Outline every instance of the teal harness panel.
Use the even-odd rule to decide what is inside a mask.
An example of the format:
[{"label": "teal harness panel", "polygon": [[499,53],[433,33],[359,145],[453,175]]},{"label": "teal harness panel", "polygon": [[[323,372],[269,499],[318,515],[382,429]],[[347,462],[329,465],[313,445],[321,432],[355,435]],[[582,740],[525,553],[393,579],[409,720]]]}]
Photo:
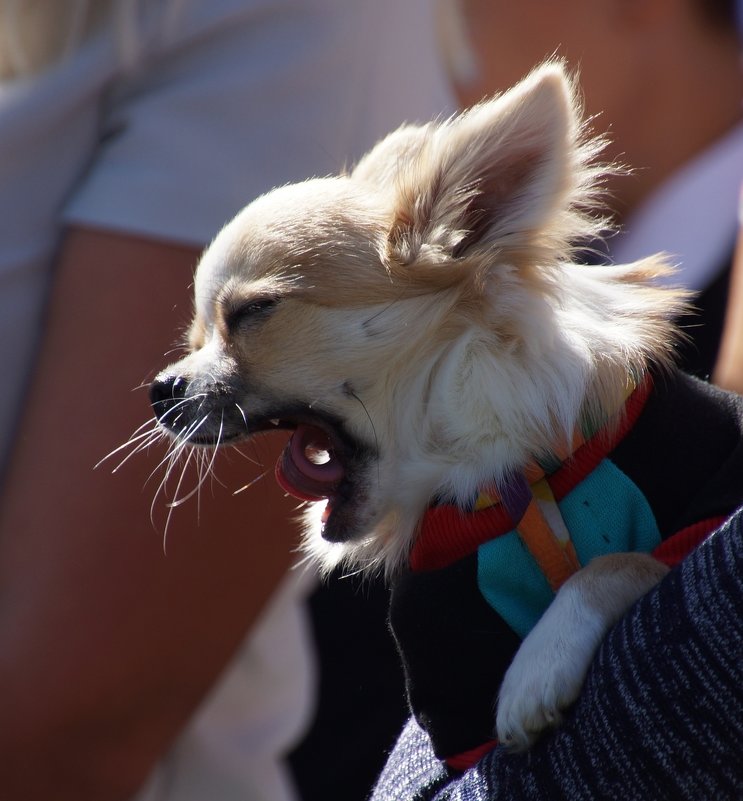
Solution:
[{"label": "teal harness panel", "polygon": [[[592,472],[558,503],[559,508],[582,566],[598,555],[619,552],[650,552],[660,543],[661,537],[655,518],[646,499],[635,483],[608,459],[604,459]],[[478,550],[478,586],[483,597],[520,637],[525,637],[555,597],[546,579],[515,530],[482,544]]]}]

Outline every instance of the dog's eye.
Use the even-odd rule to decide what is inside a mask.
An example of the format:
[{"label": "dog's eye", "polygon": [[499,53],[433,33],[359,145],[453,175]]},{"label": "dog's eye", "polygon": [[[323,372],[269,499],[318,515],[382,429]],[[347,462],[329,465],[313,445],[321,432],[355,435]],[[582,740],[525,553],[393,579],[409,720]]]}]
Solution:
[{"label": "dog's eye", "polygon": [[239,325],[259,320],[275,308],[278,302],[278,298],[267,297],[262,298],[255,298],[239,305],[229,311],[226,318],[228,328],[232,329]]}]

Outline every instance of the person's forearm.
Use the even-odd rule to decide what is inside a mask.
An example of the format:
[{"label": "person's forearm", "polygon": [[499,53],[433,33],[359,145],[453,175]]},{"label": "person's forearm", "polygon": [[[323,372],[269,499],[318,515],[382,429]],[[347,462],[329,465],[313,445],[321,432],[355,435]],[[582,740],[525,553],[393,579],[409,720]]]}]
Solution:
[{"label": "person's forearm", "polygon": [[[0,767],[0,786],[7,801],[126,798],[142,781],[180,729],[234,651],[290,563],[297,533],[288,520],[293,508],[273,484],[271,466],[276,444],[248,447],[246,453],[264,463],[269,476],[235,498],[232,492],[262,471],[239,455],[217,461],[217,476],[226,486],[207,479],[200,498],[172,511],[165,556],[163,550],[165,499],[159,498],[150,522],[150,506],[163,470],[148,478],[165,454],[162,446],[136,455],[114,475],[115,459],[94,470],[95,464],[150,416],[146,389],[132,392],[160,367],[189,316],[191,271],[196,251],[102,232],[75,230],[67,238],[58,264],[49,320],[33,384],[24,410],[0,508]],[[192,472],[182,493],[197,480]]]},{"label": "person's forearm", "polygon": [[739,214],[741,226],[731,274],[724,328],[718,356],[713,375],[713,381],[721,387],[743,394],[743,190],[742,188]]}]

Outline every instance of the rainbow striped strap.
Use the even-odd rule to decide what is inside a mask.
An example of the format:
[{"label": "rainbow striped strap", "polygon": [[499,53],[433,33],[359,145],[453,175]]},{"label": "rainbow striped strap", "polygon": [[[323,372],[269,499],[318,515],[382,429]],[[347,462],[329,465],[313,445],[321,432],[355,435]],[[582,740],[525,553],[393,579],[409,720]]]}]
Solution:
[{"label": "rainbow striped strap", "polygon": [[568,531],[553,493],[545,476],[530,484],[524,474],[513,474],[501,489],[501,501],[516,524],[516,532],[545,576],[552,590],[556,592],[563,583],[581,567]]},{"label": "rainbow striped strap", "polygon": [[[517,521],[515,529],[554,591],[581,567],[567,527],[546,476],[573,454],[602,427],[600,422],[584,419],[573,435],[570,445],[541,460],[527,465],[523,473],[512,473],[497,487],[490,487],[480,493],[474,504],[473,511],[478,511],[502,503],[513,521]],[[606,417],[610,420],[624,405],[636,388],[636,381],[629,379],[621,404]]]}]

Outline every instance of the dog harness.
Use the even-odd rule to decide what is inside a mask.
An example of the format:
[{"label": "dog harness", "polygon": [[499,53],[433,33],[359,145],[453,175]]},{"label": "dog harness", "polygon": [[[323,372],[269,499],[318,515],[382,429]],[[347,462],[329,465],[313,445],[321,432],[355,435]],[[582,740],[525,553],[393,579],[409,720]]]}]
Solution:
[{"label": "dog harness", "polygon": [[[653,436],[668,440],[666,415],[684,407],[693,415],[698,387],[680,374],[676,380],[664,377],[659,390],[648,377],[631,391],[618,416],[597,430],[584,424],[567,454],[535,464],[473,498],[468,511],[446,503],[429,508],[410,556],[409,569],[393,585],[389,620],[404,664],[409,703],[420,724],[431,736],[437,755],[455,769],[464,769],[497,744],[492,738],[496,691],[517,648],[551,602],[557,589],[570,575],[596,556],[618,552],[645,551],[668,563],[676,563],[743,501],[743,484],[739,480],[730,495],[709,494],[709,503],[690,508],[688,522],[677,496],[688,502],[686,485],[695,487],[696,468],[682,464],[688,449],[710,448],[710,455],[734,448],[740,433],[733,424],[705,438],[700,430],[666,447],[669,464],[682,471],[683,481],[673,480],[674,470],[662,470],[666,455],[652,444]],[[737,450],[737,476],[743,475],[743,446]],[[699,480],[711,466],[699,463]]]},{"label": "dog harness", "polygon": [[[615,428],[601,427],[586,417],[573,435],[570,449],[529,464],[523,472],[510,474],[499,487],[491,486],[481,491],[470,506],[469,514],[458,513],[452,506],[434,506],[425,515],[420,532],[411,556],[411,567],[415,570],[450,561],[465,550],[499,536],[513,529],[546,579],[552,591],[556,592],[566,579],[582,567],[552,486],[554,482],[562,498],[566,489],[554,476],[571,459],[571,481],[576,483],[594,469],[602,456],[609,452],[631,427],[642,409],[651,387],[649,376],[637,391],[634,380],[630,382],[621,406],[608,415],[610,421],[624,411]],[[487,515],[477,515],[485,510],[491,510]]]}]

